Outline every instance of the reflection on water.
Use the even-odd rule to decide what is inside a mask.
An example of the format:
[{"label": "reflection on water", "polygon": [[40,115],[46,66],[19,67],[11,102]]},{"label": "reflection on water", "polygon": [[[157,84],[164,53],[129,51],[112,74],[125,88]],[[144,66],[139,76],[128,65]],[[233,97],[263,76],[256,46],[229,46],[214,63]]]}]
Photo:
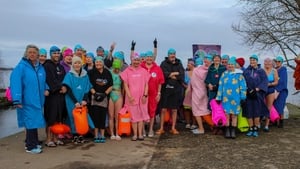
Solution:
[{"label": "reflection on water", "polygon": [[16,110],[14,109],[8,109],[6,110],[0,110],[0,138],[1,138],[14,134],[23,130],[22,128],[18,128],[17,123]]}]

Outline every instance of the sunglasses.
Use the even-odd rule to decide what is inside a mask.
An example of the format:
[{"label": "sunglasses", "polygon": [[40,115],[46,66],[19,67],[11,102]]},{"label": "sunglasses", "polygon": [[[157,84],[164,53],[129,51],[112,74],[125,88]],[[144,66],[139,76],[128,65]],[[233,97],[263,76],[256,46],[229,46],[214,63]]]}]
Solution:
[{"label": "sunglasses", "polygon": [[52,52],[52,54],[60,54],[60,52]]}]

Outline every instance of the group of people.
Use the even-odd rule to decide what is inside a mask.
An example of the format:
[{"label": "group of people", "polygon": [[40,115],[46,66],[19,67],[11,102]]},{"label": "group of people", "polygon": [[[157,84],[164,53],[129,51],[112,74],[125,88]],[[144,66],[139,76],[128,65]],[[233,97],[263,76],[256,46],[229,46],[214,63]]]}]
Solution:
[{"label": "group of people", "polygon": [[[170,134],[180,134],[176,127],[178,110],[183,104],[186,123],[186,128],[190,128],[194,134],[204,134],[204,129],[202,120],[213,111],[209,103],[214,99],[222,105],[226,114],[225,137],[230,138],[236,138],[235,132],[237,124],[237,116],[241,111],[244,104],[243,114],[248,120],[250,126],[247,135],[257,137],[262,116],[267,119],[263,131],[269,131],[268,120],[270,108],[273,104],[281,116],[282,116],[285,103],[288,94],[287,83],[287,71],[283,65],[283,58],[279,55],[275,60],[275,69],[271,59],[265,59],[263,69],[258,63],[259,59],[257,55],[250,55],[250,65],[246,68],[242,67],[246,61],[242,58],[214,55],[207,55],[203,58],[197,57],[188,60],[188,70],[184,69],[181,60],[176,57],[176,50],[172,48],[167,51],[167,56],[159,66],[155,61],[157,56],[157,39],[153,41],[154,49],[143,53],[135,52],[136,41],[132,41],[130,56],[131,64],[126,64],[124,52],[120,51],[113,52],[116,44],[111,44],[109,52],[100,46],[96,50],[96,56],[91,52],[85,52],[81,45],[76,45],[73,50],[67,47],[60,48],[52,45],[49,52],[51,58],[47,59],[47,50],[41,49],[34,45],[27,45],[24,56],[11,73],[10,86],[13,103],[17,108],[18,125],[25,128],[26,136],[25,144],[26,152],[37,154],[42,152],[42,147],[39,142],[37,129],[45,127],[47,137],[45,145],[49,147],[54,147],[65,144],[61,138],[68,137],[72,138],[74,143],[81,143],[85,141],[83,135],[77,134],[72,112],[74,108],[79,108],[84,106],[88,107],[88,123],[93,132],[95,143],[106,143],[105,129],[109,128],[110,140],[121,140],[118,130],[118,114],[125,105],[131,113],[132,141],[144,140],[145,136],[151,137],[165,133],[164,122],[165,114],[170,111],[172,121]],[[71,127],[71,134],[63,136],[59,136],[51,132],[51,127],[58,123],[65,123]],[[160,113],[160,125],[158,130],[154,133],[154,124],[156,112]],[[149,126],[149,130],[145,132],[145,121]],[[279,127],[283,126],[282,117],[278,123]]]}]

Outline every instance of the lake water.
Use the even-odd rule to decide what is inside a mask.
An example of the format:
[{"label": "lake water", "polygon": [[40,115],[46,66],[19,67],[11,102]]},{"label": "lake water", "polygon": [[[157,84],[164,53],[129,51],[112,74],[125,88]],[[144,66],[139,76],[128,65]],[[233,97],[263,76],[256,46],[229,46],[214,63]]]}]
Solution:
[{"label": "lake water", "polygon": [[[288,75],[288,83],[289,95],[287,99],[287,102],[292,104],[299,105],[300,103],[300,93],[296,95],[292,95],[295,91],[294,85],[293,70],[290,70],[289,68]],[[3,89],[7,88],[9,85],[9,79],[11,72],[11,70],[6,70],[2,71],[1,69],[0,74],[0,90],[1,88]]]}]

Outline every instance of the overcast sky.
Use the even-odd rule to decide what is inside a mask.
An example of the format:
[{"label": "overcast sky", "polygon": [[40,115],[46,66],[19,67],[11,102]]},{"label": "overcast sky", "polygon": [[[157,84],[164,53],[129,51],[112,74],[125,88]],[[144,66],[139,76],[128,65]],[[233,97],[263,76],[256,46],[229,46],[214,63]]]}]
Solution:
[{"label": "overcast sky", "polygon": [[231,25],[239,21],[238,11],[240,10],[236,0],[128,0],[38,0],[2,0],[0,4],[0,19],[1,23],[0,32],[0,47],[3,65],[15,66],[23,55],[25,48],[27,44],[35,44],[39,47],[49,49],[52,45],[56,45],[60,47],[68,46],[73,49],[76,44],[80,44],[88,51],[95,52],[96,48],[100,45],[107,49],[113,41],[117,43],[116,50],[121,50],[125,52],[128,62],[131,40],[136,40],[136,51],[140,52],[153,49],[153,42],[154,38],[158,38],[158,57],[157,62],[160,63],[170,47],[175,48],[177,52],[177,56],[183,60],[192,57],[192,44],[216,44],[221,45],[222,54],[226,54],[238,56],[249,56],[253,51],[248,50],[246,46],[241,46],[241,42],[240,37],[231,30]]}]

